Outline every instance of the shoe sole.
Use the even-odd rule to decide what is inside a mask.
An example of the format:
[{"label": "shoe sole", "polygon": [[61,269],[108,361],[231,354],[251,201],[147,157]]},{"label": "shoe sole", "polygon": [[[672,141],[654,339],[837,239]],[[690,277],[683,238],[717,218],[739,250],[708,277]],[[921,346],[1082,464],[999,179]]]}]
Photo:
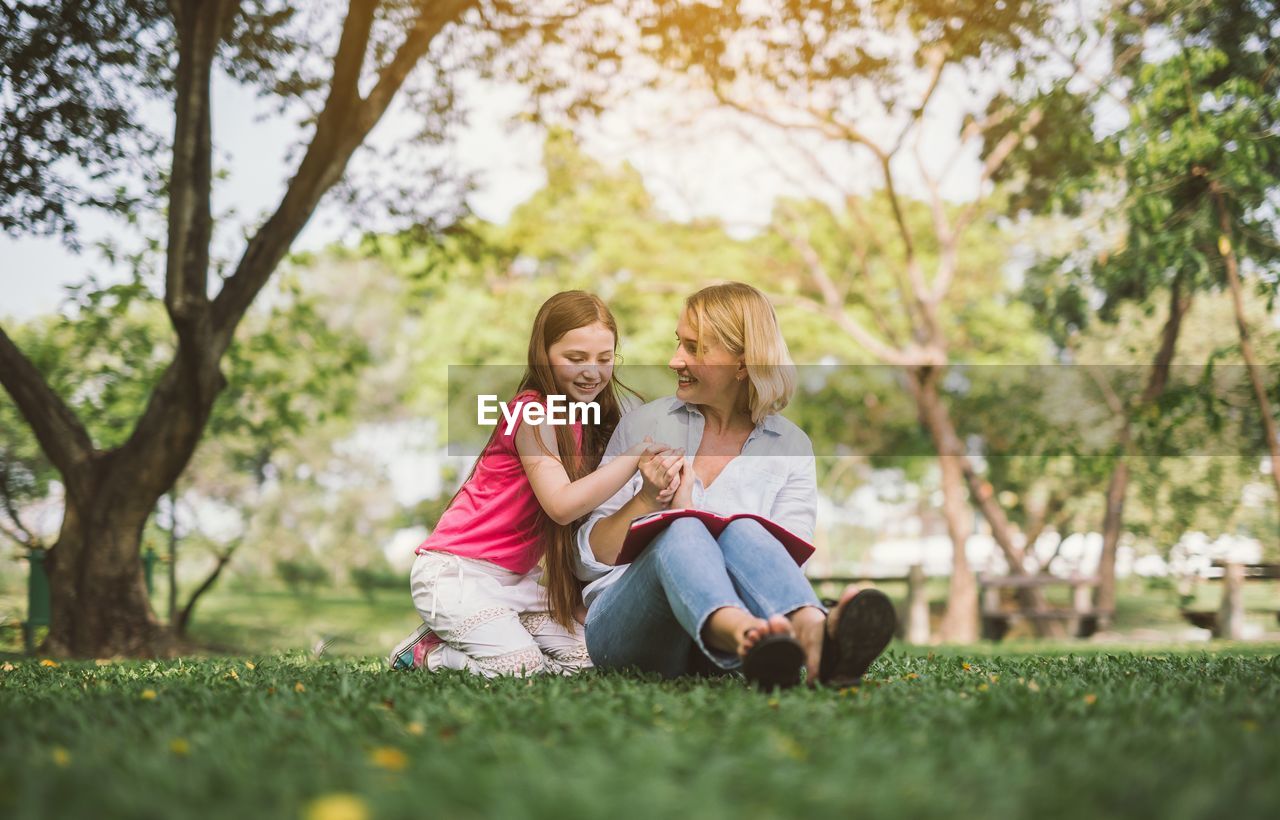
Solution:
[{"label": "shoe sole", "polygon": [[896,612],[890,599],[883,593],[874,589],[864,589],[856,594],[845,606],[836,627],[835,646],[837,660],[830,673],[821,677],[824,684],[840,687],[858,685],[866,671],[892,640],[897,624]]},{"label": "shoe sole", "polygon": [[747,654],[743,661],[742,671],[747,680],[763,691],[791,688],[799,684],[805,661],[805,653],[802,646],[790,635],[770,635],[761,639]]}]

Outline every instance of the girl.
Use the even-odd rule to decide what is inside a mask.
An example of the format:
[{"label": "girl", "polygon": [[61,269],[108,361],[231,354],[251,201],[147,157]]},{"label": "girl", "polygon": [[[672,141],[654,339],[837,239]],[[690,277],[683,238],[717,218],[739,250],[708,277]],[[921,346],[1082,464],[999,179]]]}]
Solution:
[{"label": "girl", "polygon": [[[547,299],[536,316],[528,349],[527,368],[512,404],[543,403],[548,395],[564,395],[572,402],[598,402],[600,424],[548,425],[517,424],[511,431],[501,419],[472,471],[448,505],[432,534],[419,546],[411,575],[411,593],[424,624],[390,653],[391,668],[463,669],[486,676],[548,672],[568,675],[591,664],[574,617],[581,604],[580,585],[573,573],[575,523],[624,486],[639,468],[669,499],[675,492],[682,454],[644,440],[603,469],[595,470],[622,412],[618,383],[612,377],[617,345],[616,321],[601,299],[583,291],[566,291]],[[545,571],[537,565],[545,555]]]}]

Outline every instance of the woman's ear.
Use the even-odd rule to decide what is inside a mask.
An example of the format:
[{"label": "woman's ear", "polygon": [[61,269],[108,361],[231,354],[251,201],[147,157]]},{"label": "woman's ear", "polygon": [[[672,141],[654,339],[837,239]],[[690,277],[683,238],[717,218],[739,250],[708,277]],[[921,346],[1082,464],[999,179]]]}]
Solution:
[{"label": "woman's ear", "polygon": [[749,375],[745,363],[745,361],[740,358],[736,372],[735,377],[738,381],[742,381]]}]

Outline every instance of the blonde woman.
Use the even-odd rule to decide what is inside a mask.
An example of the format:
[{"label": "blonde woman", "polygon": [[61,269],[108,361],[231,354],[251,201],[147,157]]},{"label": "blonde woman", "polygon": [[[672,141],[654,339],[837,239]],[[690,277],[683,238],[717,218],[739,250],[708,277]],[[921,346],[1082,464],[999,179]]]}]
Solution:
[{"label": "blonde woman", "polygon": [[675,330],[676,350],[668,365],[677,377],[676,394],[640,406],[622,417],[602,456],[601,467],[648,436],[687,452],[672,500],[663,500],[663,487],[638,474],[594,512],[578,532],[578,577],[585,582],[586,645],[596,667],[633,667],[671,677],[701,670],[739,671],[764,688],[794,686],[807,666],[810,680],[845,686],[857,680],[890,641],[896,623],[892,606],[882,593],[849,587],[829,614],[785,548],[757,522],[738,519],[714,537],[697,518],[676,519],[631,565],[614,566],[632,519],[667,507],[700,509],[719,514],[756,513],[811,541],[816,517],[816,475],[812,445],[805,433],[779,414],[794,392],[794,368],[771,305],[763,294],[747,284],[731,283],[704,288],[687,299]]}]

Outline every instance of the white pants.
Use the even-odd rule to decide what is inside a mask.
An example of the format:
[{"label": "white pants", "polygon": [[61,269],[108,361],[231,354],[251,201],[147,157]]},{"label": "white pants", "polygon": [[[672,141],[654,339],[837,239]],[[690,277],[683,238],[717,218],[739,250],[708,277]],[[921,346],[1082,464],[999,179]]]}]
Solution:
[{"label": "white pants", "polygon": [[545,673],[569,675],[591,666],[580,624],[571,633],[550,617],[545,589],[541,584],[541,567],[522,576],[487,561],[465,558],[441,551],[430,551],[417,555],[410,576],[413,601],[426,624],[445,643],[428,653],[424,666],[431,671],[439,669],[461,669],[488,677]]}]

